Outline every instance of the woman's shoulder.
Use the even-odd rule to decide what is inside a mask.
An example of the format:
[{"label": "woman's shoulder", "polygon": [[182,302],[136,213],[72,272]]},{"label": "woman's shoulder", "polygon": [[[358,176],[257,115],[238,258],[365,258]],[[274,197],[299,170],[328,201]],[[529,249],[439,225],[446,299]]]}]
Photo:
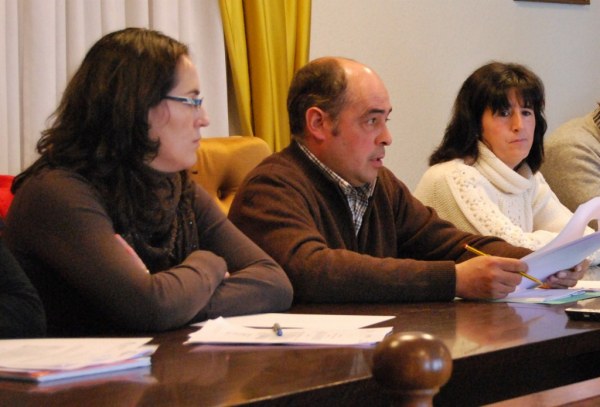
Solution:
[{"label": "woman's shoulder", "polygon": [[[9,211],[7,223],[7,232],[21,238],[32,230],[42,230],[53,231],[52,233],[64,233],[75,225],[80,223],[84,218],[107,219],[106,208],[97,190],[83,177],[69,170],[57,169],[45,169],[27,177],[16,191]],[[88,224],[91,231],[96,225]]]},{"label": "woman's shoulder", "polygon": [[89,181],[81,175],[69,169],[57,168],[46,168],[34,174],[29,175],[20,186],[15,194],[15,200],[12,204],[18,204],[22,198],[28,197],[47,204],[85,199],[97,200],[100,198],[97,191]]},{"label": "woman's shoulder", "polygon": [[415,195],[423,200],[428,196],[440,195],[445,191],[461,189],[467,188],[470,189],[482,182],[482,175],[477,169],[462,159],[457,158],[452,160],[430,166],[423,174],[415,190]]},{"label": "woman's shoulder", "polygon": [[52,185],[54,186],[64,184],[77,184],[79,183],[90,184],[83,176],[72,170],[58,167],[59,168],[45,168],[29,175],[24,181],[22,185],[31,187],[32,185],[36,187],[42,187],[48,185]]},{"label": "woman's shoulder", "polygon": [[532,184],[533,188],[543,191],[548,191],[546,190],[552,191],[550,186],[543,175],[541,171],[538,171],[531,175]]},{"label": "woman's shoulder", "polygon": [[438,163],[430,166],[427,171],[433,173],[437,173],[446,171],[450,169],[458,168],[466,165],[464,160],[460,158],[456,158],[451,160],[443,162]]},{"label": "woman's shoulder", "polygon": [[432,165],[424,173],[422,179],[431,182],[440,182],[442,181],[447,182],[448,178],[465,177],[471,177],[478,174],[478,170],[469,164],[463,159],[458,158],[448,161]]}]

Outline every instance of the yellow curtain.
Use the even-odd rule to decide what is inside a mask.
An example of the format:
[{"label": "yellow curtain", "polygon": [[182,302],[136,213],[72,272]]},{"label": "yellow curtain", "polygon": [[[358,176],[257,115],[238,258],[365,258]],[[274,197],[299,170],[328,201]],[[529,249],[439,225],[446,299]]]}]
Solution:
[{"label": "yellow curtain", "polygon": [[266,141],[274,151],[279,151],[290,143],[290,136],[286,105],[287,91],[294,72],[308,61],[310,37],[310,22],[311,0],[220,0],[220,5],[226,43],[240,124],[243,135],[256,135]]}]

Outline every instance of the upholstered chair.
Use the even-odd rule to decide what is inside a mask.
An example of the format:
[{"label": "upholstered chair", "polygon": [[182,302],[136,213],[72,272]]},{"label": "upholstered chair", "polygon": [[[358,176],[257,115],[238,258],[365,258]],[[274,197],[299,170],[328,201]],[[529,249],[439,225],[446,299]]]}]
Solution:
[{"label": "upholstered chair", "polygon": [[203,138],[197,151],[198,157],[197,163],[191,170],[192,178],[211,194],[224,212],[228,213],[231,204],[238,188],[248,173],[252,169],[265,158],[271,154],[271,150],[266,142],[258,137],[242,136],[231,136],[227,137]]}]

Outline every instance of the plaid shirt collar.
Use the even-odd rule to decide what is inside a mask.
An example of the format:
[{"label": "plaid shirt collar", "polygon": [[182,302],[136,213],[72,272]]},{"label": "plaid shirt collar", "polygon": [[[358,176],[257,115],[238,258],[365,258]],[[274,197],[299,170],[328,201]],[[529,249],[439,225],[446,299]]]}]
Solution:
[{"label": "plaid shirt collar", "polygon": [[297,142],[298,145],[307,157],[321,169],[324,174],[340,187],[346,198],[352,214],[355,231],[356,236],[361,227],[364,214],[368,206],[369,199],[373,194],[376,185],[377,179],[372,182],[358,187],[354,187],[324,164],[305,146],[301,143]]}]

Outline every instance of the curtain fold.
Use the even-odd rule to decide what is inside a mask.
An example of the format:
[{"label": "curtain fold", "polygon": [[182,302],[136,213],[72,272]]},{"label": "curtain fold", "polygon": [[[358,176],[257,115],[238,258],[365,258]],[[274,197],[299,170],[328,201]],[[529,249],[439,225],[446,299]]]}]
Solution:
[{"label": "curtain fold", "polygon": [[231,70],[231,79],[234,89],[235,101],[239,118],[241,134],[249,136],[254,135],[252,119],[250,80],[248,65],[245,21],[243,0],[220,0],[221,17],[223,22],[224,37]]},{"label": "curtain fold", "polygon": [[[5,28],[0,30],[0,44],[5,44],[4,52],[0,51],[0,170],[6,172],[11,168],[15,173],[19,166],[20,142],[20,138],[9,137],[10,134],[19,134],[21,127],[21,116],[20,101],[18,97],[21,76],[19,68],[19,54],[17,44],[8,39],[18,35],[18,26],[17,22],[18,6],[16,2],[9,2],[1,1],[0,26]],[[2,73],[13,72],[12,77]]]},{"label": "curtain fold", "polygon": [[310,38],[310,22],[311,0],[283,0],[279,1],[259,0],[220,0],[221,12],[225,37],[241,130],[243,135],[255,135],[265,140],[274,151],[279,151],[290,143],[290,136],[286,105],[287,91],[294,72],[308,61]]},{"label": "curtain fold", "polygon": [[37,158],[35,147],[43,129],[47,128],[47,119],[57,106],[67,82],[79,65],[90,46],[105,34],[128,26],[145,27],[161,31],[189,45],[192,59],[198,68],[205,105],[211,119],[211,126],[203,130],[203,136],[221,136],[229,134],[227,92],[226,57],[218,0],[95,0],[91,1],[73,0],[0,0],[0,43],[5,46],[0,48],[0,174],[17,174]]}]

